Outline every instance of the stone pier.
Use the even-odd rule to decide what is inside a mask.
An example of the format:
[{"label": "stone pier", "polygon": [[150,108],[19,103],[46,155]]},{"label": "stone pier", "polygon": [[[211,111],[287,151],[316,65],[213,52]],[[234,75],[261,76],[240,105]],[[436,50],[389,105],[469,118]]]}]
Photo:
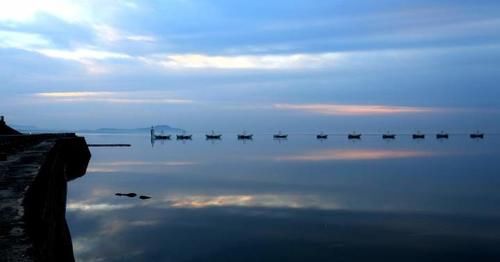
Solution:
[{"label": "stone pier", "polygon": [[90,153],[84,138],[71,134],[46,134],[24,135],[7,126],[3,118],[0,121],[0,261],[74,261],[71,238],[65,218],[66,204],[67,182],[84,175],[90,158]]}]

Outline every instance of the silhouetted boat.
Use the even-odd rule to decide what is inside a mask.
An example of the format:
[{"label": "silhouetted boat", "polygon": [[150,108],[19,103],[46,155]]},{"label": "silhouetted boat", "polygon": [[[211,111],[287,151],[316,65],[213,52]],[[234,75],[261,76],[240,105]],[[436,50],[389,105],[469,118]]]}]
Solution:
[{"label": "silhouetted boat", "polygon": [[151,127],[150,134],[151,132],[151,139],[158,140],[169,140],[171,137],[171,135],[164,135],[163,132],[163,130],[161,134],[156,134],[154,128],[155,127]]},{"label": "silhouetted boat", "polygon": [[441,131],[441,133],[436,134],[436,138],[439,139],[447,139],[449,138],[449,134],[448,133],[444,133],[444,131]]},{"label": "silhouetted boat", "polygon": [[348,134],[348,139],[361,139],[361,134],[357,134],[354,132],[350,134]]},{"label": "silhouetted boat", "polygon": [[176,135],[177,140],[190,140],[192,139],[192,135],[180,134],[178,135]]},{"label": "silhouetted boat", "polygon": [[382,138],[385,139],[395,139],[396,137],[396,135],[388,132],[387,133],[382,135]]},{"label": "silhouetted boat", "polygon": [[222,135],[223,134],[216,134],[213,130],[210,134],[206,134],[206,139],[209,140],[214,140],[221,139]]},{"label": "silhouetted boat", "polygon": [[253,138],[253,134],[247,134],[245,130],[243,133],[237,135],[237,138],[240,140],[249,140]]},{"label": "silhouetted boat", "polygon": [[167,140],[171,139],[171,135],[165,135],[161,134],[159,135],[154,135],[154,137],[153,138],[157,140]]},{"label": "silhouetted boat", "polygon": [[318,139],[327,139],[328,137],[328,135],[323,133],[324,132],[322,132],[315,137]]},{"label": "silhouetted boat", "polygon": [[273,137],[273,138],[278,139],[286,139],[288,136],[288,134],[284,134],[280,131],[279,130],[278,134],[274,134]]},{"label": "silhouetted boat", "polygon": [[480,133],[478,130],[477,132],[470,134],[470,138],[479,139],[483,139],[484,137],[484,133]]},{"label": "silhouetted boat", "polygon": [[418,133],[413,134],[412,137],[414,139],[425,139],[425,134],[423,134],[419,131],[416,132]]}]

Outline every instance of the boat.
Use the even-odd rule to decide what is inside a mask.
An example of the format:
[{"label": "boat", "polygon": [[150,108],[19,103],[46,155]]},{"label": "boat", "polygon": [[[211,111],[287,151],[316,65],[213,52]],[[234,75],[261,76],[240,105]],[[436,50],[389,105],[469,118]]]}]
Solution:
[{"label": "boat", "polygon": [[396,135],[389,132],[386,132],[388,133],[382,135],[382,138],[385,139],[395,139],[396,137]]},{"label": "boat", "polygon": [[350,134],[348,134],[348,139],[361,139],[361,134],[358,134],[354,132]]},{"label": "boat", "polygon": [[476,133],[471,133],[470,136],[470,138],[477,139],[483,139],[484,137],[484,133],[480,133],[479,131],[474,132]]},{"label": "boat", "polygon": [[253,134],[247,134],[245,130],[243,133],[237,135],[238,140],[249,140],[253,139]]},{"label": "boat", "polygon": [[412,137],[414,139],[425,139],[425,134],[423,134],[419,131],[416,132],[418,133],[413,134]]},{"label": "boat", "polygon": [[150,134],[151,132],[151,139],[156,140],[169,140],[171,137],[171,135],[164,135],[163,132],[163,130],[161,134],[156,134],[154,128],[155,127],[151,127]]},{"label": "boat", "polygon": [[278,133],[273,135],[273,138],[276,139],[287,139],[288,135],[289,134],[283,134],[280,130]]},{"label": "boat", "polygon": [[444,131],[439,132],[441,133],[436,134],[436,138],[439,139],[447,139],[449,138],[449,134],[444,132]]},{"label": "boat", "polygon": [[315,137],[318,139],[327,139],[328,137],[328,135],[323,133],[324,132],[322,132]]},{"label": "boat", "polygon": [[206,139],[209,140],[214,140],[221,139],[222,135],[223,134],[216,134],[213,130],[210,134],[206,134]]},{"label": "boat", "polygon": [[190,140],[192,139],[192,135],[188,135],[184,133],[182,134],[180,134],[176,135],[177,140]]},{"label": "boat", "polygon": [[171,135],[165,135],[161,134],[159,135],[155,135],[154,134],[153,139],[158,140],[169,140],[171,139]]}]

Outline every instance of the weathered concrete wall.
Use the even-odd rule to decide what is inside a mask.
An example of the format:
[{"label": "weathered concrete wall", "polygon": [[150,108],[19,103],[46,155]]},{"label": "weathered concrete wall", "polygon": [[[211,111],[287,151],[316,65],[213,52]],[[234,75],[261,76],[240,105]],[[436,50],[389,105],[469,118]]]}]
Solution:
[{"label": "weathered concrete wall", "polygon": [[73,134],[50,134],[48,135],[20,135],[0,136],[0,155],[4,154],[4,159],[0,158],[0,196],[2,200],[0,204],[0,261],[74,261],[70,234],[65,219],[67,182],[80,176],[84,175],[90,158],[90,153],[84,139]]}]

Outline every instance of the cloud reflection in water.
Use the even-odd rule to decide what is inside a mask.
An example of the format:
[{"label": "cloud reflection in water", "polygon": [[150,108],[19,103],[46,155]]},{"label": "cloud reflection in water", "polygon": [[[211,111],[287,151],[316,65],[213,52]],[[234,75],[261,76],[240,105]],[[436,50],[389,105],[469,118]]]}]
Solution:
[{"label": "cloud reflection in water", "polygon": [[139,171],[146,167],[150,169],[157,167],[158,168],[171,167],[177,167],[197,165],[197,162],[187,161],[111,161],[109,162],[99,162],[91,163],[91,166],[87,169],[87,173],[107,173],[128,171],[132,171],[134,167],[140,168]]},{"label": "cloud reflection in water", "polygon": [[339,208],[338,204],[334,203],[330,200],[326,200],[322,201],[318,196],[310,195],[281,195],[275,194],[245,195],[178,195],[168,196],[163,198],[159,197],[155,197],[147,202],[139,202],[135,199],[129,199],[129,204],[119,204],[104,200],[100,197],[95,198],[91,201],[73,202],[69,203],[67,209],[71,212],[75,211],[82,212],[100,213],[124,209],[129,209],[141,206],[153,208],[193,208],[216,207],[227,207],[231,206],[240,207],[265,207],[288,208],[308,208],[335,209]]},{"label": "cloud reflection in water", "polygon": [[349,149],[345,150],[335,149],[330,149],[328,150],[321,150],[305,153],[300,155],[280,156],[276,157],[275,160],[282,161],[320,161],[343,160],[371,160],[394,159],[407,158],[428,157],[436,155],[437,153],[427,151],[405,150],[397,150],[375,149]]}]

